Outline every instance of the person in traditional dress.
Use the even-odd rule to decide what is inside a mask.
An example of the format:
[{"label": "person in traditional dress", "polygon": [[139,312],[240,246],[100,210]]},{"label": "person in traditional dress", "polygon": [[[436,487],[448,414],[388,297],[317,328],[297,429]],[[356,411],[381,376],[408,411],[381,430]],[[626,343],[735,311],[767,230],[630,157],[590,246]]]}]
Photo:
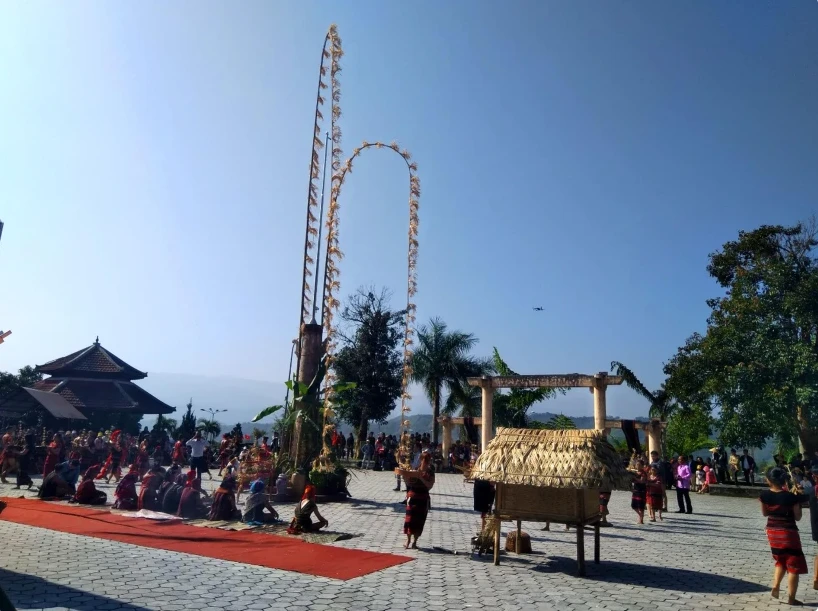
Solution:
[{"label": "person in traditional dress", "polygon": [[54,433],[52,440],[46,448],[46,456],[43,469],[43,478],[49,475],[60,461],[60,456],[63,450],[63,445],[62,436],[58,433]]},{"label": "person in traditional dress", "polygon": [[173,481],[166,477],[166,482],[161,490],[159,497],[159,502],[163,513],[174,515],[177,513],[181,496],[184,486],[177,483],[175,479]]},{"label": "person in traditional dress", "polygon": [[646,506],[646,476],[644,468],[644,464],[641,460],[637,460],[635,467],[635,471],[634,478],[632,482],[632,497],[631,506],[638,516],[638,524],[644,524],[644,513]]},{"label": "person in traditional dress", "polygon": [[430,507],[430,497],[429,492],[435,481],[434,469],[431,464],[432,455],[428,452],[424,452],[421,457],[420,463],[417,471],[402,471],[408,488],[404,526],[404,533],[407,537],[405,548],[417,549],[417,540],[422,534]]},{"label": "person in traditional dress", "polygon": [[24,437],[24,445],[22,451],[16,452],[17,464],[17,476],[15,489],[20,489],[24,484],[29,490],[33,487],[33,482],[28,472],[30,468],[31,462],[35,452],[35,437],[33,433],[29,432]]},{"label": "person in traditional dress", "polygon": [[134,465],[135,465],[139,481],[143,479],[150,467],[150,456],[148,450],[148,440],[144,439],[140,444],[135,458]]},{"label": "person in traditional dress", "polygon": [[120,442],[121,430],[114,430],[109,437],[109,454],[103,467],[96,479],[106,479],[106,483],[110,483],[111,477],[115,477],[116,482],[120,481],[121,473],[122,454],[123,452]]},{"label": "person in traditional dress", "polygon": [[37,497],[43,499],[63,499],[74,495],[76,482],[79,475],[79,460],[72,460],[58,464],[44,479]]},{"label": "person in traditional dress", "polygon": [[241,515],[236,506],[236,480],[231,476],[227,476],[222,482],[213,496],[213,503],[207,519],[213,521],[230,521],[238,519]]},{"label": "person in traditional dress", "polygon": [[195,470],[191,470],[187,473],[185,486],[181,494],[177,510],[176,515],[185,519],[200,519],[208,516],[208,508],[202,503],[202,498],[208,496],[201,488],[201,480]]},{"label": "person in traditional dress", "polygon": [[107,501],[107,494],[96,489],[94,481],[101,469],[99,465],[94,465],[87,470],[83,476],[83,479],[77,488],[76,492],[71,501],[75,503],[91,505],[104,505]]},{"label": "person in traditional dress", "polygon": [[148,474],[142,481],[138,499],[137,510],[147,509],[145,510],[157,511],[160,509],[158,503],[157,494],[160,487],[164,481],[164,468],[155,465]]},{"label": "person in traditional dress", "polygon": [[787,479],[786,469],[774,467],[767,471],[766,478],[769,489],[762,492],[759,497],[763,517],[767,517],[766,532],[775,564],[771,597],[778,599],[780,594],[780,585],[786,572],[788,576],[788,605],[801,605],[796,596],[800,575],[808,572],[806,560],[802,549],[796,521],[800,520],[802,516],[801,504],[806,498],[783,489]]},{"label": "person in traditional dress", "polygon": [[6,475],[17,470],[17,453],[23,448],[15,446],[15,441],[11,433],[11,429],[3,436],[3,447],[0,453],[0,482],[5,483],[9,483],[6,479]]},{"label": "person in traditional dress", "polygon": [[664,485],[660,476],[657,466],[651,466],[649,470],[647,480],[645,484],[646,488],[646,494],[647,506],[649,510],[650,521],[655,522],[657,513],[660,521],[663,520],[662,514],[664,505],[666,504],[666,495]]},{"label": "person in traditional dress", "polygon": [[[301,501],[296,505],[293,518],[287,530],[288,534],[299,534],[303,532],[312,532],[317,531],[328,526],[328,521],[322,516],[318,510],[316,502],[316,488],[309,482],[305,487]],[[319,521],[315,524],[310,517],[314,514]]]},{"label": "person in traditional dress", "polygon": [[220,443],[219,454],[218,458],[220,467],[218,472],[218,476],[221,477],[224,470],[226,468],[231,455],[231,439],[229,434],[224,434]]},{"label": "person in traditional dress", "polygon": [[265,483],[259,479],[250,484],[250,491],[244,502],[244,507],[242,513],[242,522],[272,523],[278,520],[279,516],[275,509],[271,506],[269,495],[265,494]]},{"label": "person in traditional dress", "polygon": [[490,512],[495,499],[495,488],[493,483],[485,480],[475,479],[473,491],[474,503],[474,510],[481,513],[481,533],[485,531],[486,521],[486,517]]},{"label": "person in traditional dress", "polygon": [[182,465],[185,461],[185,453],[184,446],[181,440],[175,442],[173,450],[171,456],[171,462],[177,465]]},{"label": "person in traditional dress", "polygon": [[132,466],[128,473],[127,472],[118,483],[115,492],[115,501],[113,507],[117,509],[131,511],[137,510],[138,504],[138,495],[136,489],[136,485],[139,475],[139,473],[135,466]]}]

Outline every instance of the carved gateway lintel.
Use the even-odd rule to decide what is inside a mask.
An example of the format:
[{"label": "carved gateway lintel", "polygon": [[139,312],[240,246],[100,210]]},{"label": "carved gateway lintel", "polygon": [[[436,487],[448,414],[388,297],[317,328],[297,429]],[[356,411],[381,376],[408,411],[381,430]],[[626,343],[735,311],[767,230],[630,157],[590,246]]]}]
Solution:
[{"label": "carved gateway lintel", "polygon": [[573,373],[573,374],[527,375],[472,377],[467,379],[469,385],[481,387],[489,383],[491,388],[524,388],[547,387],[559,387],[564,388],[583,387],[594,388],[601,385],[620,385],[624,382],[622,376],[604,375],[590,375]]}]

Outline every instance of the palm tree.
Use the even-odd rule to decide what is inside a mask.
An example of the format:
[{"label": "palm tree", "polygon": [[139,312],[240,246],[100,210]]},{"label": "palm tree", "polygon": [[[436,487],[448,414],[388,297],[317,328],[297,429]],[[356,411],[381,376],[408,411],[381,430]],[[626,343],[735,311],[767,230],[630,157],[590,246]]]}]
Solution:
[{"label": "palm tree", "polygon": [[220,424],[214,420],[209,420],[203,419],[198,422],[197,426],[197,430],[201,430],[204,435],[212,442],[216,436],[220,434],[221,430]]},{"label": "palm tree", "polygon": [[459,411],[460,417],[476,417],[480,416],[482,408],[482,393],[481,388],[469,385],[464,379],[458,381],[453,385],[449,387],[449,391],[442,413],[449,416],[454,415]]},{"label": "palm tree", "polygon": [[418,346],[412,358],[413,380],[423,385],[424,390],[433,407],[433,442],[439,443],[439,424],[437,420],[440,415],[444,388],[451,394],[458,389],[465,378],[482,374],[486,369],[486,362],[469,354],[478,341],[473,335],[457,331],[449,331],[445,322],[438,318],[432,318],[428,325],[422,325],[418,331]]},{"label": "palm tree", "polygon": [[[614,374],[622,377],[625,384],[650,402],[649,417],[653,419],[658,419],[663,422],[667,422],[673,413],[678,410],[679,405],[672,396],[666,389],[663,382],[659,389],[653,392],[649,391],[644,385],[628,367],[617,361],[611,361],[611,369]],[[665,430],[661,431],[661,443],[663,453],[665,448]]]}]

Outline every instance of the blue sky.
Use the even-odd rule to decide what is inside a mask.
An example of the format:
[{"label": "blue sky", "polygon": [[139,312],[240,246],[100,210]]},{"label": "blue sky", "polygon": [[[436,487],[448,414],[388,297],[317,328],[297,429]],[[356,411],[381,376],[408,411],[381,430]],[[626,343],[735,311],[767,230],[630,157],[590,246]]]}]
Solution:
[{"label": "blue sky", "polygon": [[[652,387],[662,381],[662,364],[707,317],[704,300],[718,291],[706,273],[707,254],[742,230],[764,223],[793,223],[815,212],[818,199],[818,2],[439,2],[357,2],[6,3],[0,8],[0,217],[6,223],[0,255],[0,327],[15,331],[0,352],[0,370],[40,363],[88,345],[98,334],[104,345],[143,370],[283,381],[297,324],[304,211],[312,116],[321,41],[330,23],[337,22],[345,51],[342,76],[343,148],[347,154],[363,140],[396,140],[414,153],[422,183],[418,311],[420,321],[436,316],[479,337],[484,355],[496,345],[512,367],[525,374],[605,371],[613,358],[627,363]],[[392,155],[372,153],[358,163],[341,198],[342,296],[366,283],[405,293],[406,169]],[[639,416],[648,408],[632,392],[616,391],[609,401],[612,412]],[[591,397],[574,390],[563,411],[590,415]]]}]

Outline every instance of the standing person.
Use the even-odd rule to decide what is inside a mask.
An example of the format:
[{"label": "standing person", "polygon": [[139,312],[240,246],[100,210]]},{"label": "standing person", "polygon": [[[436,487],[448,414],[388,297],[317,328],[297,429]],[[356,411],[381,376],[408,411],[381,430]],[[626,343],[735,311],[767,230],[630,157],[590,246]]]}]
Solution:
[{"label": "standing person", "polygon": [[728,475],[730,480],[734,485],[738,485],[738,473],[740,469],[740,462],[735,448],[731,448],[730,455],[728,461]]},{"label": "standing person", "polygon": [[723,446],[719,446],[718,450],[717,469],[718,482],[725,485],[728,481],[728,454]]},{"label": "standing person", "polygon": [[677,512],[682,514],[686,513],[693,514],[690,496],[690,487],[691,473],[689,465],[684,455],[680,455],[676,467],[676,486],[677,500],[679,508]]},{"label": "standing person", "polygon": [[273,437],[271,441],[271,445],[270,448],[272,452],[278,454],[281,450],[281,442],[278,431],[273,431]]},{"label": "standing person", "polygon": [[219,465],[220,467],[217,475],[221,477],[230,459],[231,451],[231,439],[229,434],[224,434],[220,443],[219,456]]},{"label": "standing person", "polygon": [[35,452],[35,443],[34,434],[30,432],[24,436],[24,449],[16,454],[17,462],[17,476],[15,489],[20,489],[21,485],[26,485],[29,490],[33,487],[33,482],[28,472],[30,468],[31,460]]},{"label": "standing person", "polygon": [[657,512],[660,520],[663,520],[662,514],[663,508],[666,504],[666,495],[664,486],[660,477],[658,469],[651,465],[646,483],[647,505],[649,509],[650,522],[655,522]]},{"label": "standing person", "polygon": [[354,452],[355,440],[353,435],[351,431],[346,442],[346,450],[348,459],[355,459]]},{"label": "standing person", "polygon": [[182,440],[177,440],[174,445],[174,447],[171,456],[171,462],[180,466],[184,464],[185,460],[185,455]]},{"label": "standing person", "polygon": [[806,560],[804,556],[796,523],[802,516],[801,503],[804,497],[782,490],[787,478],[787,472],[779,467],[773,467],[767,473],[766,478],[769,489],[762,492],[759,498],[763,516],[767,517],[766,531],[775,565],[771,597],[779,599],[780,585],[786,572],[788,576],[788,605],[802,605],[796,598],[800,574],[808,573]]},{"label": "standing person", "polygon": [[191,449],[191,453],[190,466],[191,470],[196,470],[199,477],[206,471],[212,481],[212,477],[205,463],[204,452],[205,448],[207,445],[207,441],[203,439],[201,430],[197,430],[193,438],[187,441],[186,446]]},{"label": "standing person", "polygon": [[743,448],[743,454],[740,459],[742,471],[743,471],[744,479],[745,484],[750,485],[754,477],[754,472],[756,464],[754,458],[750,456],[747,448]]},{"label": "standing person", "polygon": [[59,461],[63,445],[62,436],[58,433],[54,433],[52,440],[46,448],[46,456],[43,471],[43,479],[52,472]]},{"label": "standing person", "polygon": [[[814,464],[811,468],[810,475],[813,485],[809,495],[810,523],[812,540],[818,543],[818,464]],[[814,566],[813,589],[818,591],[818,555],[817,553],[813,561]]]},{"label": "standing person", "polygon": [[645,507],[646,507],[646,476],[643,461],[637,460],[634,467],[635,471],[635,477],[632,483],[632,498],[631,507],[637,513],[638,519],[638,524],[643,524]]},{"label": "standing person", "polygon": [[402,471],[402,475],[406,478],[408,489],[404,527],[404,533],[407,537],[405,548],[409,548],[411,543],[412,549],[417,549],[417,541],[424,528],[430,506],[430,497],[429,492],[435,483],[435,474],[431,462],[432,455],[428,452],[423,452],[418,471]]}]

